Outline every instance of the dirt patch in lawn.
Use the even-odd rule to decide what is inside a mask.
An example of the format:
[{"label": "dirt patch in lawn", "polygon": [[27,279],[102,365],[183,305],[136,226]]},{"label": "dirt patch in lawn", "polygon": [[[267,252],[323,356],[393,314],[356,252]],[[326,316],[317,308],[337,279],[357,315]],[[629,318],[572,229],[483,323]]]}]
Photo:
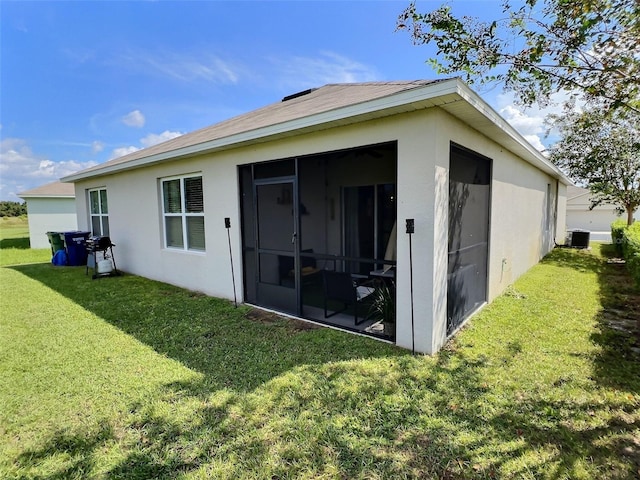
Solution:
[{"label": "dirt patch in lawn", "polygon": [[286,323],[293,331],[306,331],[318,329],[322,327],[309,322],[279,315],[273,312],[271,312],[253,308],[246,315],[246,319],[267,325],[272,325]]}]

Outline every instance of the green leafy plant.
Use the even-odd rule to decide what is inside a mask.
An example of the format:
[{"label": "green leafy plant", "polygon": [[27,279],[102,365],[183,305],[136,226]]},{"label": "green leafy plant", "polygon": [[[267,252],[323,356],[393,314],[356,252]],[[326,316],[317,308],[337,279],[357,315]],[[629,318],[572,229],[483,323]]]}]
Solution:
[{"label": "green leafy plant", "polygon": [[621,246],[623,255],[625,259],[627,269],[633,278],[635,279],[636,285],[640,286],[640,222],[636,222],[623,230],[622,237],[622,242]]},{"label": "green leafy plant", "polygon": [[621,219],[616,219],[611,225],[611,229],[612,243],[614,244],[616,251],[618,255],[622,255],[622,247],[624,231],[627,227],[627,222]]},{"label": "green leafy plant", "polygon": [[396,308],[395,293],[395,286],[393,282],[388,283],[390,284],[384,283],[377,287],[372,295],[372,299],[370,315],[383,323],[385,334],[392,336],[395,325]]},{"label": "green leafy plant", "polygon": [[557,0],[529,0],[525,2],[513,2],[502,0],[503,15],[491,21],[486,21],[479,17],[458,15],[450,1],[427,13],[420,13],[414,1],[398,16],[397,29],[409,32],[414,45],[431,45],[437,49],[436,57],[428,60],[438,73],[446,75],[462,75],[465,81],[486,84],[503,83],[505,90],[512,91],[519,102],[525,105],[547,105],[555,92],[563,91],[573,98],[578,96],[599,103],[604,113],[619,110],[638,113],[640,58],[637,54],[640,43],[637,20],[640,9],[638,2],[633,0],[592,0],[580,3]]}]

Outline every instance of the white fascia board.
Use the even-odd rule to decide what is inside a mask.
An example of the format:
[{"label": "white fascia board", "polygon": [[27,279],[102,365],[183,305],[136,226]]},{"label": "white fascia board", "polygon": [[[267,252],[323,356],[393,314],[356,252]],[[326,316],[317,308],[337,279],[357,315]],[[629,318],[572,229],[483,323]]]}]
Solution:
[{"label": "white fascia board", "polygon": [[[278,136],[282,136],[304,130],[325,129],[336,123],[351,123],[344,121],[367,115],[373,115],[379,117],[385,116],[385,111],[391,110],[458,92],[458,79],[437,82],[376,99],[276,124],[189,146],[126,162],[111,165],[87,172],[80,172],[61,178],[62,182],[73,182],[97,176],[107,175],[154,164],[169,160],[173,160],[226,149],[249,143],[263,142]],[[437,101],[428,106],[438,105]]]},{"label": "white fascia board", "polygon": [[41,194],[25,195],[17,194],[17,196],[25,200],[29,198],[41,198],[62,199],[67,198],[74,199],[76,195],[59,195],[45,194]]},{"label": "white fascia board", "polygon": [[459,80],[459,94],[467,103],[475,108],[514,141],[519,145],[520,151],[516,153],[530,163],[540,169],[549,173],[567,185],[574,185],[572,181],[556,166],[545,157],[535,148],[513,127],[499,114],[477,94],[472,90],[463,82]]}]

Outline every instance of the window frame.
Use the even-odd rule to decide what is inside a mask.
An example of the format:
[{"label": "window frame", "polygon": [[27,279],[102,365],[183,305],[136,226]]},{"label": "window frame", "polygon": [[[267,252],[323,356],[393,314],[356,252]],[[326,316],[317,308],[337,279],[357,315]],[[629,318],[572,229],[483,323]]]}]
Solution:
[{"label": "window frame", "polygon": [[[102,187],[87,189],[87,196],[90,229],[93,236],[109,236],[110,233],[108,205],[108,193],[106,187],[102,186]],[[92,196],[93,191],[97,193],[98,207],[98,213],[93,212],[91,195]],[[94,225],[93,221],[94,217],[99,219],[100,232],[94,231]],[[104,192],[107,208],[104,213],[102,192]],[[107,227],[105,232],[105,218],[107,223]]]},{"label": "window frame", "polygon": [[[201,172],[192,173],[159,178],[160,188],[160,211],[162,220],[163,242],[163,248],[174,251],[179,251],[195,253],[206,253],[205,217],[203,176]],[[199,178],[201,183],[202,195],[202,208],[200,212],[187,212],[187,199],[185,185],[187,179]],[[166,184],[179,179],[180,212],[167,212],[165,202],[165,192]],[[202,228],[202,237],[203,248],[194,248],[189,246],[189,237],[188,218],[202,218],[203,227]],[[181,218],[182,241],[182,245],[169,245],[167,222],[167,218]]]}]

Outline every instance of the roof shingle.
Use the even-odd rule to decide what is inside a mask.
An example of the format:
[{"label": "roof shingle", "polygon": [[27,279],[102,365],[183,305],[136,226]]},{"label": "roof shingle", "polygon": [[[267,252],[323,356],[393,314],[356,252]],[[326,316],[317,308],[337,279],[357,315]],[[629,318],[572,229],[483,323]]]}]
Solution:
[{"label": "roof shingle", "polygon": [[258,129],[357,104],[437,82],[443,80],[415,80],[408,81],[370,82],[342,84],[329,84],[292,99],[278,102],[201,129],[183,135],[167,141],[123,156],[84,170],[83,173],[102,169],[108,166],[122,164],[152,156]]},{"label": "roof shingle", "polygon": [[47,184],[19,193],[18,196],[22,198],[31,197],[75,197],[75,188],[73,183],[69,183],[57,181]]}]

